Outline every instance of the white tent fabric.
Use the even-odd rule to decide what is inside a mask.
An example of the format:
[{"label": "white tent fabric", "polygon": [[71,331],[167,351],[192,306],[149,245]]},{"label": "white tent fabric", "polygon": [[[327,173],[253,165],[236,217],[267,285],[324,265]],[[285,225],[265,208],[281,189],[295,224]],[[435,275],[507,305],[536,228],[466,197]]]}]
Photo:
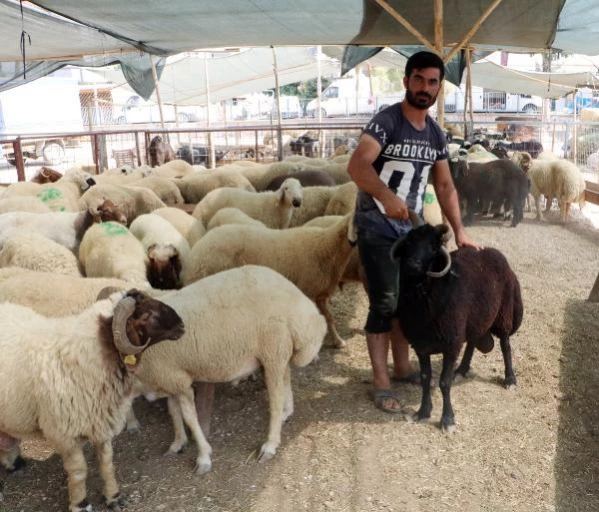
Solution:
[{"label": "white tent fabric", "polygon": [[472,84],[489,89],[514,93],[531,95],[549,98],[557,98],[562,97],[582,87],[597,85],[597,80],[590,72],[572,73],[561,73],[523,72],[501,66],[492,62],[479,62],[472,65]]},{"label": "white tent fabric", "polygon": [[[211,102],[216,102],[275,87],[272,48],[251,48],[233,55],[210,57],[207,61]],[[167,62],[159,82],[161,100],[165,103],[181,105],[205,105],[206,101],[204,52],[197,52],[186,56],[174,62]],[[280,86],[317,77],[317,61],[313,49],[305,47],[276,48]],[[338,62],[325,57],[321,62],[321,73],[326,76],[339,73],[340,66]],[[114,83],[123,83],[125,79],[119,70],[107,70],[98,72]],[[155,93],[151,99],[156,100]]]}]

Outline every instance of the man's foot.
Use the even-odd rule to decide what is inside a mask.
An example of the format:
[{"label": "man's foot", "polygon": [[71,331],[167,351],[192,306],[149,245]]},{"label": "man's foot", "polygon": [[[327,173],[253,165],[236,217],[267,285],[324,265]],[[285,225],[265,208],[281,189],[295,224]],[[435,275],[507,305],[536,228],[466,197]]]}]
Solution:
[{"label": "man's foot", "polygon": [[420,375],[420,371],[415,371],[405,376],[400,376],[392,375],[390,378],[392,382],[398,383],[411,384],[416,385],[420,385],[421,381]]},{"label": "man's foot", "polygon": [[370,395],[373,400],[376,407],[388,413],[393,414],[397,414],[401,413],[401,405],[397,396],[392,390],[388,389],[376,389],[376,388],[370,391]]}]

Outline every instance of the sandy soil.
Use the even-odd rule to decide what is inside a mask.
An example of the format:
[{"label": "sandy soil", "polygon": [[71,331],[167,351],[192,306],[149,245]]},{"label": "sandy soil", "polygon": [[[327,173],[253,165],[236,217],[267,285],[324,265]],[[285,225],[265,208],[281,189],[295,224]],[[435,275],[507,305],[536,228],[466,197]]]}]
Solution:
[{"label": "sandy soil", "polygon": [[[524,325],[511,341],[519,387],[511,393],[502,388],[503,363],[498,345],[488,356],[476,353],[473,361],[474,377],[453,387],[452,396],[458,429],[454,435],[444,435],[438,427],[441,399],[438,389],[433,396],[433,419],[426,425],[407,420],[419,406],[420,390],[416,386],[396,385],[405,407],[405,416],[391,416],[374,408],[368,397],[370,373],[362,327],[366,313],[365,295],[359,286],[348,286],[332,303],[341,333],[350,342],[347,350],[323,349],[320,360],[303,369],[294,369],[295,416],[283,427],[282,443],[274,460],[259,465],[254,458],[267,430],[268,404],[262,379],[217,387],[212,428],[213,472],[203,476],[194,475],[195,446],[176,456],[162,457],[173,437],[164,400],[134,404],[144,430],[137,434],[123,433],[115,439],[115,463],[122,489],[129,497],[128,511],[190,512],[390,511],[533,512],[549,511],[578,512],[599,510],[599,363],[596,349],[599,329],[599,305],[585,301],[599,270],[599,232],[575,209],[572,222],[565,227],[558,224],[555,212],[540,225],[527,213],[524,223],[514,229],[499,221],[480,220],[469,231],[473,238],[503,251],[520,279],[525,305]],[[30,463],[24,471],[8,476],[0,512],[45,512],[66,510],[67,492],[61,462],[43,442],[26,442],[23,450]],[[90,462],[89,493],[93,502],[99,503],[101,484],[90,446],[85,449]],[[434,358],[434,369],[438,375],[440,358]]]}]

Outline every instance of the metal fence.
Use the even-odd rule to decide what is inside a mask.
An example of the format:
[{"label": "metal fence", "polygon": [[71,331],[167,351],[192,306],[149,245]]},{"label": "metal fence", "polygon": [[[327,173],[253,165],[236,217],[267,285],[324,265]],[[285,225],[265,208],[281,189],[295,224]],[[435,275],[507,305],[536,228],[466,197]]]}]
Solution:
[{"label": "metal fence", "polygon": [[[235,160],[246,159],[270,162],[277,160],[279,155],[279,137],[277,126],[265,124],[256,126],[216,128],[212,129],[157,129],[106,131],[29,136],[0,140],[0,181],[5,183],[28,179],[44,164],[62,171],[74,166],[81,166],[93,172],[126,164],[134,166],[148,163],[147,149],[152,137],[159,134],[168,140],[180,158],[209,167],[213,160],[216,166]],[[492,120],[475,121],[469,133],[484,133],[491,141],[504,140],[509,142],[540,141],[544,149],[576,163],[589,181],[599,182],[599,122],[574,122],[569,119],[554,119],[549,122],[528,118],[502,116]],[[355,145],[365,121],[339,122],[323,124],[284,124],[281,129],[282,158],[295,154],[330,157],[340,144]],[[461,118],[448,118],[448,124],[462,125]]]}]

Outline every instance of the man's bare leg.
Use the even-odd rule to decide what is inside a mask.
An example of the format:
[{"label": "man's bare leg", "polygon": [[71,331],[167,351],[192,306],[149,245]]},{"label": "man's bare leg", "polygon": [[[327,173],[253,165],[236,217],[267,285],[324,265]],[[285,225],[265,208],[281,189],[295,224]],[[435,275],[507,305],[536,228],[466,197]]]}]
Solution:
[{"label": "man's bare leg", "polygon": [[[390,383],[387,366],[390,340],[390,332],[380,333],[367,333],[366,334],[367,345],[373,372],[373,385],[374,389],[382,389],[386,390],[390,389]],[[392,398],[384,398],[382,402],[383,407],[391,409],[401,409],[400,404]]]},{"label": "man's bare leg", "polygon": [[398,319],[392,319],[392,328],[390,336],[391,344],[391,348],[394,366],[393,375],[399,378],[405,378],[417,371],[410,361],[409,356],[410,346],[402,331]]}]

